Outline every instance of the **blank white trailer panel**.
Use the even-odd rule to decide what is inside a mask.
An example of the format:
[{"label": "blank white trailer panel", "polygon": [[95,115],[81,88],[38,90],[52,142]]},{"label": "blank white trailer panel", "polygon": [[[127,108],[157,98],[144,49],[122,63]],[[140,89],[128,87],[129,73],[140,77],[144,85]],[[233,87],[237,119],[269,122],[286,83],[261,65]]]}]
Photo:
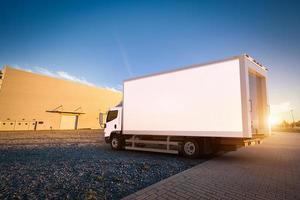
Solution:
[{"label": "blank white trailer panel", "polygon": [[[244,56],[240,56],[222,61],[199,66],[195,66],[160,74],[153,75],[130,80],[124,82],[123,117],[123,134],[148,135],[165,135],[188,136],[229,137],[252,137],[252,131],[251,108],[250,93],[248,76],[249,76],[250,69],[259,75],[259,77],[265,77],[265,71],[261,67],[256,64],[252,67],[253,61],[247,63],[248,58]],[[265,102],[259,105],[267,112],[264,107],[267,107],[267,97]],[[266,124],[261,124],[261,130],[266,128]]]}]

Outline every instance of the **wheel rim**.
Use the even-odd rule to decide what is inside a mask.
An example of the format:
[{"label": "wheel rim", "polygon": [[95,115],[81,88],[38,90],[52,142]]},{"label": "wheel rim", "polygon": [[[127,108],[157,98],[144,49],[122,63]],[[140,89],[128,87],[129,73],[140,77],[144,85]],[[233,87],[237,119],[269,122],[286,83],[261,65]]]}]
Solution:
[{"label": "wheel rim", "polygon": [[194,143],[192,142],[186,142],[184,145],[184,150],[187,155],[194,155],[196,150],[196,147]]},{"label": "wheel rim", "polygon": [[117,148],[118,146],[118,142],[117,138],[113,138],[111,143],[113,148]]}]

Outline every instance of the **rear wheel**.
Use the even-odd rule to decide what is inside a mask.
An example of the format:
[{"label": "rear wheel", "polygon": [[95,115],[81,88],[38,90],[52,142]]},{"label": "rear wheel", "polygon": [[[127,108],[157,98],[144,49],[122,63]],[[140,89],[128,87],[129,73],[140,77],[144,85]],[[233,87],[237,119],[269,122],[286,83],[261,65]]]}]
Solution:
[{"label": "rear wheel", "polygon": [[182,153],[185,157],[194,158],[198,156],[200,151],[199,145],[197,141],[193,139],[189,139],[185,141],[183,142],[185,143],[183,143],[181,151]]},{"label": "rear wheel", "polygon": [[119,150],[123,149],[124,145],[124,140],[122,136],[117,134],[114,134],[111,139],[111,148],[115,150]]}]

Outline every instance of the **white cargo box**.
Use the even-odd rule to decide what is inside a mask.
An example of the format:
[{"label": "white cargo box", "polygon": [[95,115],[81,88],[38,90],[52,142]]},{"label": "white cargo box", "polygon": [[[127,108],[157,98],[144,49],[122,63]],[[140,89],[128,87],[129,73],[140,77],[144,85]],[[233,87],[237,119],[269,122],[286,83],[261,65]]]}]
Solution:
[{"label": "white cargo box", "polygon": [[124,83],[123,110],[123,134],[142,135],[194,136],[251,138],[255,134],[269,134],[268,115],[269,111],[267,93],[267,69],[247,55],[243,55],[220,61],[199,65],[195,65],[163,73],[127,80]]}]

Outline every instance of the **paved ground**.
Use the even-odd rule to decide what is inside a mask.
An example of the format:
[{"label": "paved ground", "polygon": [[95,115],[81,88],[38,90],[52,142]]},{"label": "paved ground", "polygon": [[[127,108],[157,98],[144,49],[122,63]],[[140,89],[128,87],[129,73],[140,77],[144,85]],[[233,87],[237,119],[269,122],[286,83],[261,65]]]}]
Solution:
[{"label": "paved ground", "polygon": [[206,199],[300,199],[300,133],[276,133],[267,139],[262,144],[241,149],[235,152],[231,152],[198,165],[192,168],[137,192],[125,198],[126,199]]}]

